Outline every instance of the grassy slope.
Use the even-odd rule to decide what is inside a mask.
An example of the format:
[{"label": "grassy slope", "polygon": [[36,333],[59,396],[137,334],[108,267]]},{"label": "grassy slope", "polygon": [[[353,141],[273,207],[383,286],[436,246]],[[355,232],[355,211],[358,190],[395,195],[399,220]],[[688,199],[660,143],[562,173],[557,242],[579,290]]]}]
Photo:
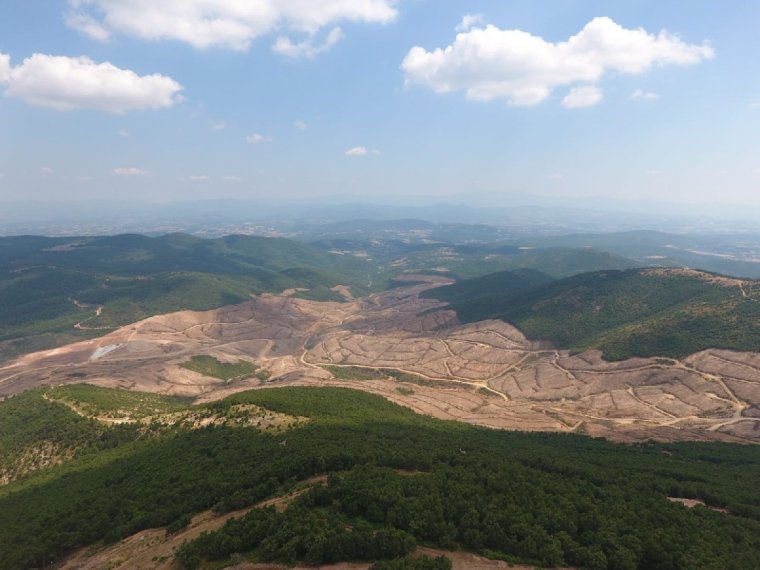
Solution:
[{"label": "grassy slope", "polygon": [[[357,551],[357,540],[367,540],[381,554],[409,541],[484,552],[511,560],[592,568],[757,568],[760,562],[759,448],[721,444],[683,444],[624,446],[579,436],[501,432],[424,418],[375,396],[343,389],[284,388],[243,393],[207,406],[225,410],[236,404],[254,404],[277,412],[309,417],[310,421],[285,433],[260,433],[253,429],[220,427],[180,432],[109,450],[98,463],[83,458],[79,468],[59,468],[10,487],[0,497],[0,568],[29,567],[57,558],[80,545],[122,537],[144,528],[167,525],[211,506],[225,512],[281,493],[295,482],[317,474],[336,472],[327,486],[305,495],[283,515],[256,512],[243,524],[233,525],[185,549],[188,566],[203,559],[223,559],[236,552],[274,560],[333,560]],[[665,500],[668,495],[699,498],[711,505],[728,508],[729,515],[700,508],[689,510]],[[33,414],[35,409],[17,399],[15,413]],[[416,476],[401,476],[390,469],[418,471]],[[376,543],[377,536],[387,537],[391,545]],[[106,393],[96,398],[107,405]]]},{"label": "grassy slope", "polygon": [[[243,378],[257,375],[258,366],[249,361],[239,359],[237,363],[232,363],[222,362],[215,358],[207,355],[197,355],[192,357],[189,361],[184,362],[179,366],[206,376],[220,379],[226,381],[238,378]],[[258,375],[264,374],[260,371]],[[265,375],[262,379],[266,379]]]},{"label": "grassy slope", "polygon": [[[100,238],[53,238],[21,237],[0,239],[0,341],[21,337],[64,332],[87,336],[103,332],[75,329],[73,325],[88,319],[83,325],[91,328],[120,326],[154,314],[184,309],[202,310],[243,301],[253,292],[278,291],[292,287],[316,288],[322,291],[336,284],[352,285],[360,291],[366,280],[366,262],[358,260],[341,260],[305,245],[287,240],[242,236],[231,236],[215,240],[204,240],[181,234],[173,234],[157,238],[129,235]],[[105,307],[99,317],[93,317],[97,306]]]},{"label": "grassy slope", "polygon": [[[756,294],[744,299],[738,286],[721,286],[695,276],[669,271],[652,272],[642,270],[606,271],[579,275],[527,289],[515,287],[516,280],[511,273],[492,277],[485,296],[479,293],[478,280],[468,281],[430,291],[429,295],[449,301],[464,321],[474,321],[486,318],[498,318],[514,323],[530,338],[550,340],[560,347],[577,349],[596,348],[603,350],[607,358],[620,359],[632,356],[661,356],[680,357],[711,347],[753,351],[760,351],[760,303]],[[503,281],[502,293],[494,293],[499,287],[499,280]]]}]

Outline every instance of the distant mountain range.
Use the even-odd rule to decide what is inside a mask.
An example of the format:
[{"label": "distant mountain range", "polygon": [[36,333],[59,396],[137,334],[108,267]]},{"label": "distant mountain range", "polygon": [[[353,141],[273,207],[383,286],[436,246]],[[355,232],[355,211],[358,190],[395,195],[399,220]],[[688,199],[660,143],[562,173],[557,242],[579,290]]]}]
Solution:
[{"label": "distant mountain range", "polygon": [[507,228],[516,235],[558,235],[563,233],[628,231],[642,229],[683,233],[760,232],[759,207],[628,202],[624,201],[553,197],[524,204],[517,196],[502,196],[490,201],[463,196],[448,202],[433,202],[429,197],[411,198],[404,203],[350,202],[339,197],[320,200],[299,199],[285,200],[252,200],[228,199],[158,203],[131,201],[45,202],[10,202],[2,204],[0,212],[0,236],[27,233],[51,235],[73,235],[83,233],[165,232],[169,228],[188,232],[211,231],[230,224],[256,224],[267,223],[304,225],[343,222],[361,219],[380,221],[414,219],[437,223],[486,224]]}]

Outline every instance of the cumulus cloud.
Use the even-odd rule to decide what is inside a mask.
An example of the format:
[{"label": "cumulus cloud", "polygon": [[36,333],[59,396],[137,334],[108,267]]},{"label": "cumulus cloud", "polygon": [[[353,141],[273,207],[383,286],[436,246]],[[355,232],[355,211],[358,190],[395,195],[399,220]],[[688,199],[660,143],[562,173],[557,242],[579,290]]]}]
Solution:
[{"label": "cumulus cloud", "polygon": [[50,167],[46,166],[44,166],[40,168],[40,172],[44,175],[48,176],[54,174],[54,170]]},{"label": "cumulus cloud", "polygon": [[191,176],[181,177],[179,179],[180,181],[195,182],[201,182],[210,180],[210,176],[206,175],[189,175]]},{"label": "cumulus cloud", "polygon": [[714,57],[714,50],[708,43],[689,44],[664,30],[654,35],[642,29],[626,29],[604,16],[592,20],[577,34],[562,42],[553,43],[521,30],[503,30],[491,25],[482,28],[476,27],[459,34],[451,45],[430,51],[418,46],[410,50],[401,64],[408,84],[419,84],[440,93],[464,91],[468,99],[479,101],[503,100],[515,106],[534,106],[546,100],[557,87],[579,84],[594,85],[608,72],[637,75],[645,73],[656,66],[675,65],[692,65]]},{"label": "cumulus cloud", "polygon": [[222,47],[237,50],[247,50],[253,40],[265,34],[277,31],[304,33],[313,36],[320,31],[341,22],[389,23],[397,17],[396,0],[268,0],[69,0],[71,14],[67,19],[73,27],[91,35],[94,26],[101,26],[106,33],[117,33],[148,40],[174,40],[186,43],[198,48]]},{"label": "cumulus cloud", "polygon": [[331,30],[322,42],[316,42],[314,35],[309,35],[302,42],[295,43],[289,38],[285,36],[279,36],[271,49],[276,53],[295,59],[301,58],[314,59],[319,55],[330,49],[334,45],[344,38],[344,34],[340,28],[336,27]]},{"label": "cumulus cloud", "polygon": [[10,55],[0,53],[0,83],[6,83],[10,78],[11,72]]},{"label": "cumulus cloud", "polygon": [[251,144],[260,144],[266,142],[273,142],[274,138],[257,133],[252,134],[247,136],[245,141]]},{"label": "cumulus cloud", "polygon": [[123,138],[128,138],[129,136],[129,132],[125,129],[119,129],[118,131],[118,135]]},{"label": "cumulus cloud", "polygon": [[226,129],[227,125],[228,124],[224,121],[216,121],[211,123],[211,129],[216,131],[220,131]]},{"label": "cumulus cloud", "polygon": [[460,32],[466,32],[474,27],[483,23],[484,19],[483,14],[466,14],[462,19],[455,29],[455,31]]},{"label": "cumulus cloud", "polygon": [[646,92],[641,89],[636,89],[631,95],[631,99],[639,99],[649,101],[653,101],[658,99],[658,95],[653,92]]},{"label": "cumulus cloud", "polygon": [[132,177],[148,176],[150,172],[146,170],[134,167],[119,167],[112,170],[111,174],[115,176]]},{"label": "cumulus cloud", "polygon": [[561,103],[564,108],[571,109],[589,107],[597,105],[603,98],[603,93],[601,89],[595,86],[574,87],[570,91],[563,99]]},{"label": "cumulus cloud", "polygon": [[103,42],[108,41],[111,36],[110,32],[90,15],[86,13],[71,12],[66,15],[65,20],[65,24],[69,27],[86,35],[95,40]]},{"label": "cumulus cloud", "polygon": [[295,129],[296,128],[300,130],[305,130],[309,127],[308,126],[304,121],[298,120],[294,122]]},{"label": "cumulus cloud", "polygon": [[11,66],[9,57],[0,55],[0,79],[7,84],[6,95],[20,99],[30,105],[50,108],[61,111],[80,109],[90,109],[119,114],[134,110],[156,109],[170,107],[180,101],[182,86],[171,78],[158,74],[140,76],[130,70],[121,69],[109,63],[97,63],[86,57],[75,58],[40,54],[34,54],[15,67]]}]

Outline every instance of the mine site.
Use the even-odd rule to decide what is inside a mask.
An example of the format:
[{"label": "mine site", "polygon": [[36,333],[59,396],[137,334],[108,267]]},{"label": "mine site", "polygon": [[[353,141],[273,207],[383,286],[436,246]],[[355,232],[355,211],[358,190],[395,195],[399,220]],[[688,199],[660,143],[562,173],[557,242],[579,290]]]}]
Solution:
[{"label": "mine site", "polygon": [[[760,443],[760,354],[711,349],[682,358],[635,358],[607,363],[596,350],[576,354],[554,349],[549,342],[529,341],[517,328],[496,319],[462,325],[445,303],[419,297],[420,292],[449,283],[448,279],[426,275],[406,275],[401,287],[360,299],[351,298],[349,289],[340,288],[346,302],[319,302],[293,298],[293,291],[255,296],[246,303],[203,312],[185,311],[152,317],[97,338],[20,357],[0,369],[0,394],[7,396],[38,386],[85,383],[114,388],[194,397],[200,402],[217,400],[239,391],[262,387],[295,386],[343,386],[371,392],[420,413],[487,427],[514,430],[575,432],[622,441],[664,440],[712,440]],[[224,362],[250,361],[266,374],[221,381],[180,366],[195,355],[207,355]]]},{"label": "mine site", "polygon": [[0,570],[539,570],[759,570],[760,566],[760,79],[760,2],[487,0],[61,0],[0,3]]}]

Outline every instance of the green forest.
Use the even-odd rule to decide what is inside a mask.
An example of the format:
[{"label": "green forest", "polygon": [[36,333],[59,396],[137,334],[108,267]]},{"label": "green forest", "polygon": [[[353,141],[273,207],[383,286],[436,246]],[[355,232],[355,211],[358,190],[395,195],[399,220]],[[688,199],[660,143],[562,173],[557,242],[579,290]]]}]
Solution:
[{"label": "green forest", "polygon": [[[191,515],[210,508],[222,514],[283,494],[311,476],[327,475],[327,481],[303,494],[282,513],[261,508],[183,546],[177,556],[185,568],[214,567],[233,558],[311,564],[343,560],[389,561],[377,568],[443,568],[443,561],[404,559],[418,545],[471,551],[497,559],[548,567],[565,565],[593,569],[757,569],[760,563],[760,449],[752,446],[706,443],[620,445],[579,435],[504,432],[426,418],[373,395],[339,388],[282,388],[243,392],[218,402],[187,408],[213,410],[218,416],[246,404],[305,419],[288,430],[266,430],[223,423],[199,429],[185,428],[149,431],[150,418],[131,426],[106,426],[82,419],[62,403],[38,390],[0,402],[4,458],[47,440],[86,448],[75,458],[0,488],[0,568],[41,567],[61,559],[80,546],[112,543],[145,528],[162,527],[181,528]],[[95,399],[108,410],[108,391],[79,391],[80,402]],[[701,499],[707,506],[690,509],[669,501],[668,497]],[[173,410],[183,403],[173,400],[165,404]]]},{"label": "green forest", "polygon": [[505,268],[532,268],[536,276],[543,270],[556,278],[604,268],[623,268],[638,265],[630,260],[595,250],[550,248],[524,252],[513,246],[480,244],[460,245],[445,243],[417,245],[385,240],[366,242],[334,240],[309,244],[287,239],[237,235],[210,240],[177,233],[154,237],[129,234],[113,236],[56,238],[32,236],[0,237],[0,361],[25,352],[40,350],[104,334],[116,328],[153,315],[182,310],[204,310],[242,302],[254,294],[297,288],[296,297],[318,301],[344,301],[343,297],[331,287],[346,284],[356,297],[389,287],[394,277],[408,270],[441,273],[458,278],[476,277]]},{"label": "green forest", "polygon": [[109,330],[152,315],[186,309],[204,310],[245,301],[252,293],[277,292],[294,287],[312,289],[311,298],[336,300],[336,294],[328,288],[338,284],[350,285],[358,293],[364,293],[370,270],[365,260],[338,257],[292,240],[245,236],[233,236],[208,240],[178,233],[154,238],[138,235],[124,235],[108,237],[54,238],[28,236],[0,238],[0,342],[31,336],[14,351],[11,343],[0,349],[0,357],[32,347],[38,349],[103,334]]},{"label": "green forest", "polygon": [[428,291],[423,295],[448,302],[465,323],[495,317],[512,323],[531,339],[551,341],[556,347],[577,350],[594,348],[602,350],[606,359],[617,360],[637,356],[660,356],[678,358],[709,348],[720,348],[747,351],[760,351],[760,294],[750,281],[744,291],[737,286],[713,282],[711,274],[691,274],[673,270],[632,270],[585,273],[564,279],[541,282],[541,276],[508,271],[464,281]]}]

